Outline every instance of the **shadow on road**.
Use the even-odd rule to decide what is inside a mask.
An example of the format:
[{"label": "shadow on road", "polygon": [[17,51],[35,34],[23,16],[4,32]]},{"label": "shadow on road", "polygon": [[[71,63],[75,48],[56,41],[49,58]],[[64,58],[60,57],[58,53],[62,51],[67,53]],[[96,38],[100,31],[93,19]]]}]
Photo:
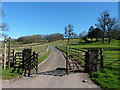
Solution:
[{"label": "shadow on road", "polygon": [[60,76],[59,77],[66,75],[78,73],[86,73],[86,72],[78,70],[79,71],[76,71],[72,72],[74,71],[69,72],[69,74],[66,73],[66,68],[56,68],[55,70],[47,71],[38,73],[38,74],[45,75]]}]

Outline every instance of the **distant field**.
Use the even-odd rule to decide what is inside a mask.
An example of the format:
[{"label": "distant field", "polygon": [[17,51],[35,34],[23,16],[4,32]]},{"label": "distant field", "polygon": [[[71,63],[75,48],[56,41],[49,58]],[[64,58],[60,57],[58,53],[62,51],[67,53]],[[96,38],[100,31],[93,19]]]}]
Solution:
[{"label": "distant field", "polygon": [[[105,43],[102,44],[101,42],[97,42],[87,43],[83,43],[71,44],[68,46],[75,48],[119,48],[118,45],[119,40],[112,40],[111,44],[108,44],[106,40]],[[66,45],[65,44],[65,46],[66,46]]]}]

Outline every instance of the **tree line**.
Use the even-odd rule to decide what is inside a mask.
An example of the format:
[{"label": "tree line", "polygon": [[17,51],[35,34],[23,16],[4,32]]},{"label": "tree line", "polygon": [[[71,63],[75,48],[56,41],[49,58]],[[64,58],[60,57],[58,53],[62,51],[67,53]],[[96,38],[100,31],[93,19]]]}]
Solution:
[{"label": "tree line", "polygon": [[[97,21],[99,21],[94,25],[97,27],[90,26],[90,27],[88,31],[89,32],[82,31],[84,32],[82,32],[78,35],[76,36],[78,36],[85,39],[86,38],[91,38],[91,42],[93,38],[97,38],[96,39],[97,42],[100,37],[102,39],[102,43],[104,43],[105,39],[104,41],[104,38],[108,38],[108,43],[111,43],[111,40],[114,39],[120,40],[120,24],[119,24],[117,19],[113,17],[110,16],[109,11],[105,10],[102,14],[98,19]],[[73,25],[69,24],[69,25],[65,27],[65,32],[64,34],[67,39],[68,37],[68,42],[69,44],[70,38],[72,38],[74,36],[74,32]]]},{"label": "tree line", "polygon": [[59,33],[55,33],[53,34],[43,35],[39,35],[38,33],[38,35],[24,36],[20,37],[17,39],[11,40],[14,42],[18,42],[22,44],[26,44],[35,43],[39,43],[52,42],[58,40],[63,39],[64,35]]}]

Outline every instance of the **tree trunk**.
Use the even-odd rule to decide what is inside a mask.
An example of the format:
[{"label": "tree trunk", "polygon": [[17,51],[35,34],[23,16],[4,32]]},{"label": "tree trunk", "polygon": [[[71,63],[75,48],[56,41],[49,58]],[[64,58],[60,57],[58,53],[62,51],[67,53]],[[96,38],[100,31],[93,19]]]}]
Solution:
[{"label": "tree trunk", "polygon": [[96,41],[98,41],[98,38],[96,38]]},{"label": "tree trunk", "polygon": [[70,40],[68,37],[68,41],[67,43],[69,46],[69,42]]},{"label": "tree trunk", "polygon": [[111,37],[109,35],[108,40],[108,44],[112,43],[111,42]]},{"label": "tree trunk", "polygon": [[111,40],[110,33],[108,30],[108,44],[110,44]]},{"label": "tree trunk", "polygon": [[104,37],[102,37],[102,43],[104,43]]},{"label": "tree trunk", "polygon": [[92,42],[92,37],[91,40]]}]

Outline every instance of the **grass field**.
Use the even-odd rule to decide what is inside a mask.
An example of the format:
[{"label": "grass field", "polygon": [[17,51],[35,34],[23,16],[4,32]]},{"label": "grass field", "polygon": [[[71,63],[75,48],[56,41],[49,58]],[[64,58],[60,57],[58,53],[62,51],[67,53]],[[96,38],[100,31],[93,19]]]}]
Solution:
[{"label": "grass field", "polygon": [[[106,48],[104,49],[109,48],[119,48],[118,45],[119,40],[112,40],[111,44],[108,44],[106,40],[105,43],[98,42],[86,43],[79,43],[79,42],[76,44],[70,44],[69,46],[73,48],[86,48],[84,49],[91,48]],[[66,45],[65,44],[65,46],[66,46]]]}]

